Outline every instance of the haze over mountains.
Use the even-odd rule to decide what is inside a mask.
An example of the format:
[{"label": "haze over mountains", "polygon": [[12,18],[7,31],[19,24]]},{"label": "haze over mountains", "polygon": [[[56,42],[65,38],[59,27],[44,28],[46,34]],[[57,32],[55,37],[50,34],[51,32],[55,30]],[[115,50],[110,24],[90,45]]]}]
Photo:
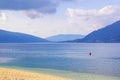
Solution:
[{"label": "haze over mountains", "polygon": [[0,43],[24,43],[37,42],[49,42],[47,40],[34,36],[26,34],[21,33],[13,32],[2,30],[0,30]]},{"label": "haze over mountains", "polygon": [[120,21],[118,21],[114,23],[103,28],[96,31],[94,31],[91,33],[87,35],[87,36],[82,39],[78,39],[73,41],[74,42],[120,42]]},{"label": "haze over mountains", "polygon": [[47,40],[52,41],[58,42],[61,41],[66,41],[78,39],[82,39],[84,36],[85,35],[73,34],[60,34],[58,35],[57,35],[46,38]]},{"label": "haze over mountains", "polygon": [[86,36],[85,37],[82,35],[66,34],[62,34],[46,38],[46,39],[41,38],[27,34],[20,33],[7,31],[3,30],[0,30],[0,43],[24,43],[39,42],[47,42],[51,41],[56,42],[63,42],[61,41],[65,42],[63,41],[70,42],[94,42],[92,43],[97,42],[120,42],[120,21],[118,21],[114,23],[98,30],[94,31]]}]

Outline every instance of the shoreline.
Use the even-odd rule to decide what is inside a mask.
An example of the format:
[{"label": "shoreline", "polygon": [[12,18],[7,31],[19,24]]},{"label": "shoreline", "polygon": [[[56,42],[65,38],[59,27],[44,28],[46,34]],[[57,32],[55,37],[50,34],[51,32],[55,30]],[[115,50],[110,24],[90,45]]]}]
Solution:
[{"label": "shoreline", "polygon": [[[16,70],[12,72],[15,73],[15,71],[23,72],[22,73],[22,75],[24,71],[25,72],[29,73],[29,77],[32,72],[32,75],[34,75],[38,74],[44,76],[44,79],[43,78],[41,79],[41,77],[38,79],[36,80],[116,80],[120,80],[120,77],[112,76],[101,75],[97,74],[85,73],[78,73],[69,71],[59,70],[50,69],[40,68],[34,68],[20,67],[12,66],[10,67],[6,66],[2,66],[0,67],[0,71],[1,73],[1,68],[11,70],[11,71],[14,70]],[[21,79],[24,80],[35,80],[37,79]],[[47,79],[45,78],[49,76],[50,76],[54,79],[47,78]],[[6,79],[1,79],[0,77],[0,80],[8,80]],[[16,79],[8,79],[11,80],[16,80]],[[17,80],[20,80],[18,78]],[[25,76],[24,74],[23,76]]]},{"label": "shoreline", "polygon": [[0,68],[0,80],[71,80],[69,79],[57,76],[50,75],[41,73],[37,73],[26,71],[14,69],[8,68]]}]

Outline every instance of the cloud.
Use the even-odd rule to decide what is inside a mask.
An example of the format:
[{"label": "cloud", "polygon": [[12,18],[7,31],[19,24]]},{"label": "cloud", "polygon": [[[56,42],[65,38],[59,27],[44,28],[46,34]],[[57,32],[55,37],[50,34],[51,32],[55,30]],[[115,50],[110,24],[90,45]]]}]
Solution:
[{"label": "cloud", "polygon": [[69,19],[69,23],[79,26],[81,26],[82,29],[83,27],[83,31],[81,31],[83,34],[88,33],[92,31],[105,26],[114,22],[118,20],[120,20],[120,6],[110,5],[108,6],[106,6],[98,10],[96,9],[87,10],[81,9],[74,9],[68,8],[67,10],[69,18],[68,21]]},{"label": "cloud", "polygon": [[52,14],[56,12],[56,8],[59,6],[60,2],[65,1],[73,1],[71,0],[0,0],[0,10],[12,10],[19,11],[23,11],[29,15],[27,16],[31,16],[29,17],[34,18],[45,14]]},{"label": "cloud", "polygon": [[31,11],[22,11],[22,13],[27,15],[29,17],[33,19],[40,17],[43,17],[44,15],[45,14],[38,12],[40,11],[33,10],[29,10]]},{"label": "cloud", "polygon": [[0,12],[0,20],[2,21],[6,21],[7,19],[7,17],[5,13],[4,12]]}]

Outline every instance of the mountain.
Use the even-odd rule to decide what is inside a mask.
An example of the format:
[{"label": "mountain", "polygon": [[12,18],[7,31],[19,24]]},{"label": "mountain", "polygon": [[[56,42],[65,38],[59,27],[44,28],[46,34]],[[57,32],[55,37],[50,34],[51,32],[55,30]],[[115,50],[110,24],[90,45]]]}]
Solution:
[{"label": "mountain", "polygon": [[105,27],[98,30],[97,31],[93,31],[93,32],[89,34],[85,37],[82,39],[78,39],[73,42],[120,42],[120,21],[118,21],[114,23]]},{"label": "mountain", "polygon": [[80,39],[84,37],[83,35],[75,34],[59,34],[61,35],[57,35],[46,38],[47,40],[52,41],[58,42],[61,41],[67,41],[71,40]]},{"label": "mountain", "polygon": [[49,42],[47,40],[34,36],[22,33],[13,32],[2,30],[0,30],[0,43],[22,43],[35,42]]}]

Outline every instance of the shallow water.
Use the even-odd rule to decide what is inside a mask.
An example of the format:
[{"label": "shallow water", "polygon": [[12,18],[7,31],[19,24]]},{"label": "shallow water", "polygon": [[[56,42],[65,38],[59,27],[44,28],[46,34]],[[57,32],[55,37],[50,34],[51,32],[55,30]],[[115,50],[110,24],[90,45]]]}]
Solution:
[{"label": "shallow water", "polygon": [[[80,73],[86,73],[103,75],[112,76],[116,76],[120,77],[120,52],[119,54],[120,48],[120,44],[116,43],[77,43],[71,43],[73,44],[67,43],[69,44],[63,43],[47,43],[45,44],[0,44],[0,65],[3,66],[14,66],[32,68],[39,68],[54,69],[59,70],[70,71]],[[92,54],[92,56],[87,55],[90,51]]]}]

